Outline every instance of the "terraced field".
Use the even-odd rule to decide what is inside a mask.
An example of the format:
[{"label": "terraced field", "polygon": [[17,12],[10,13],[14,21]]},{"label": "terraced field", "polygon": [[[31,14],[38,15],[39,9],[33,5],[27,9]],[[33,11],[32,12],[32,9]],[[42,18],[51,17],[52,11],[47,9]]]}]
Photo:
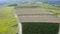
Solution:
[{"label": "terraced field", "polygon": [[17,28],[16,25],[17,27],[17,22],[15,17],[13,13],[13,8],[15,7],[3,7],[5,8],[0,8],[0,34],[15,34],[17,30]]}]

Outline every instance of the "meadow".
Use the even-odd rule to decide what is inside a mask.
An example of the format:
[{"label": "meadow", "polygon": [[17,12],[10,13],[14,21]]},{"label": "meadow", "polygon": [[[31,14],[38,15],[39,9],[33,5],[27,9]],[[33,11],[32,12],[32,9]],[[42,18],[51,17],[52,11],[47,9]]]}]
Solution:
[{"label": "meadow", "polygon": [[[16,26],[17,22],[15,16],[14,17],[13,11],[14,7],[2,7],[4,8],[0,8],[0,34],[16,34],[17,28],[17,24]],[[15,25],[15,26],[14,27],[14,25]]]}]

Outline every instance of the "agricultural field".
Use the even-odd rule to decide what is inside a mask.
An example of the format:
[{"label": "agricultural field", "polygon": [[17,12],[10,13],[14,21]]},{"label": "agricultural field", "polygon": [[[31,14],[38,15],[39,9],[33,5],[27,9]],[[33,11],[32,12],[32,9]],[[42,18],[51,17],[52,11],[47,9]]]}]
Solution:
[{"label": "agricultural field", "polygon": [[[26,33],[31,34],[58,34],[59,24],[57,23],[52,23],[40,22],[26,22],[22,23],[23,28],[22,26],[23,31],[22,29],[23,33],[24,34],[28,34]],[[28,26],[27,27],[27,25],[28,25]]]},{"label": "agricultural field", "polygon": [[41,2],[37,2],[31,3],[28,2],[24,3],[18,4],[17,8],[42,8],[47,10],[52,13],[56,15],[60,15],[60,8],[58,6],[60,5],[50,4]]},{"label": "agricultural field", "polygon": [[0,34],[16,34],[17,28],[17,22],[15,17],[13,13],[13,8],[15,7],[2,7],[4,8],[0,8]]}]

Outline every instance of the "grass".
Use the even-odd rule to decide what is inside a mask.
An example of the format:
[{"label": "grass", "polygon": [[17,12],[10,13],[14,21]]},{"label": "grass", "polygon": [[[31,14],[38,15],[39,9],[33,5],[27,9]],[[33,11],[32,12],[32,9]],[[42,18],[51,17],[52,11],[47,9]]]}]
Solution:
[{"label": "grass", "polygon": [[[16,30],[16,27],[11,28],[13,25],[17,24],[17,22],[15,17],[13,13],[13,9],[14,7],[4,7],[4,8],[0,8],[0,34],[12,34],[12,32],[16,33],[16,31],[15,30]],[[4,32],[7,32],[7,33],[4,33]],[[9,32],[8,32],[9,29]],[[15,28],[13,29],[13,28]],[[12,29],[13,29],[13,30]],[[14,29],[15,29],[15,30]],[[13,31],[14,30],[14,31]],[[14,31],[15,31],[15,32]],[[10,33],[9,33],[10,32]]]}]

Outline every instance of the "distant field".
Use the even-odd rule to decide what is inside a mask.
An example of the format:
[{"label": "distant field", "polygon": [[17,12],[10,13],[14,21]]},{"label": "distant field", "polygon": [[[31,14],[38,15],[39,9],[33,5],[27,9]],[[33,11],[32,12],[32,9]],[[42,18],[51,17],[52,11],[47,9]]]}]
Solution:
[{"label": "distant field", "polygon": [[0,34],[15,34],[16,32],[17,27],[13,26],[17,24],[16,18],[14,17],[13,10],[14,7],[3,7],[5,8],[0,8]]},{"label": "distant field", "polygon": [[21,8],[42,8],[48,10],[50,12],[55,14],[56,15],[60,15],[60,8],[59,8],[55,5],[50,4],[46,3],[23,3],[21,4],[20,4],[16,7]]}]

